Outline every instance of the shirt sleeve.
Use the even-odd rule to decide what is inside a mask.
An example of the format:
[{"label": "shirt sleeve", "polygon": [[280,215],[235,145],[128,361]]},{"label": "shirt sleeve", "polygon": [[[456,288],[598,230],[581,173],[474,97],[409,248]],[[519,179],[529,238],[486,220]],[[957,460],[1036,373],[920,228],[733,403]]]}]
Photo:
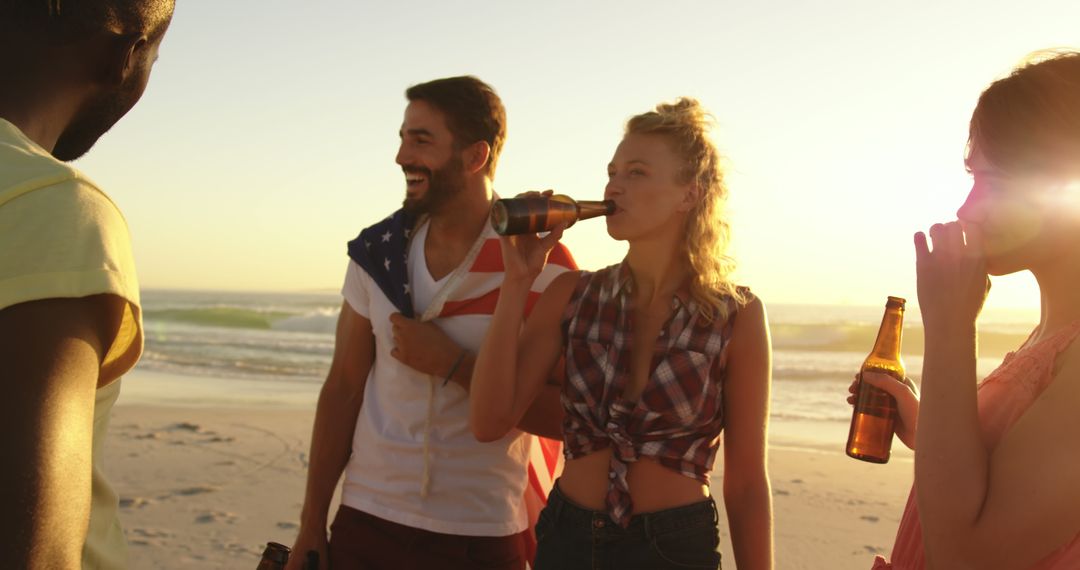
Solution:
[{"label": "shirt sleeve", "polygon": [[122,374],[133,366],[142,352],[142,328],[138,285],[127,224],[119,210],[107,196],[86,181],[75,178],[25,193],[0,205],[0,270],[0,309],[24,302],[53,298],[76,298],[99,294],[114,294],[127,301],[121,326],[112,341],[102,367],[104,373]]},{"label": "shirt sleeve", "polygon": [[369,288],[373,283],[364,270],[354,261],[350,260],[347,269],[342,291],[342,295],[351,308],[357,313],[365,318],[370,319],[370,301]]}]

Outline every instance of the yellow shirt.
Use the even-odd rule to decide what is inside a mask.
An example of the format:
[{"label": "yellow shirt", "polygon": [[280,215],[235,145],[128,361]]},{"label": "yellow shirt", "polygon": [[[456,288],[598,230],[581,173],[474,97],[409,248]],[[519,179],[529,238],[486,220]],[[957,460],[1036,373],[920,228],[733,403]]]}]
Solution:
[{"label": "yellow shirt", "polygon": [[[123,322],[103,363],[102,376],[117,377],[131,368],[141,355],[143,340],[138,286],[126,220],[112,201],[95,185],[74,168],[55,159],[12,124],[0,118],[0,292],[0,309],[23,302],[51,298],[73,298],[109,293],[127,300]],[[110,411],[121,387],[119,379],[97,390],[94,412],[92,498],[90,522],[83,554],[83,569],[111,569],[127,567],[126,546],[118,518],[118,497],[103,477],[103,443]]]}]

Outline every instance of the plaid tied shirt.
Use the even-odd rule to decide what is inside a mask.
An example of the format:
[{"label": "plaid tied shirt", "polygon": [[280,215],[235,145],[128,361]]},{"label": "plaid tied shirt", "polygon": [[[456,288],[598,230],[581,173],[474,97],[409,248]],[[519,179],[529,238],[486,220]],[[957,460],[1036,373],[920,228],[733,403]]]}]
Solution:
[{"label": "plaid tied shirt", "polygon": [[561,399],[567,414],[563,426],[566,458],[571,460],[610,447],[609,485],[606,498],[607,512],[616,523],[627,526],[634,511],[626,478],[629,463],[648,457],[666,467],[707,485],[723,426],[723,387],[729,342],[737,307],[735,300],[729,298],[727,316],[704,323],[693,300],[683,290],[672,297],[672,314],[662,328],[653,350],[650,375],[637,403],[621,396],[629,382],[632,345],[632,278],[625,264],[618,264],[593,273],[583,272],[561,321],[566,345],[566,381]]}]

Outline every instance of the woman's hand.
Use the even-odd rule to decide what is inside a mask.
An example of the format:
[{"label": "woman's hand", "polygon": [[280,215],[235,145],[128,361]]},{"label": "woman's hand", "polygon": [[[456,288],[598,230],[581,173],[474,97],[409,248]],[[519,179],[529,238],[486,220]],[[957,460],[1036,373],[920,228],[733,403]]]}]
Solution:
[{"label": "woman's hand", "polygon": [[972,326],[980,312],[990,287],[990,281],[986,270],[981,237],[977,227],[962,228],[959,222],[936,224],[929,229],[932,250],[925,234],[919,232],[915,234],[915,240],[918,297],[925,330],[929,333],[940,331],[942,327],[961,326]]},{"label": "woman's hand", "polygon": [[[901,381],[890,375],[873,371],[865,371],[860,374],[863,381],[886,392],[895,399],[898,410],[898,416],[894,428],[897,437],[910,449],[914,450],[916,438],[919,407],[919,396],[918,389],[912,380],[906,377]],[[856,400],[859,383],[859,374],[849,387],[848,403],[854,405]]]},{"label": "woman's hand", "polygon": [[[560,224],[545,236],[541,237],[537,234],[528,234],[508,236],[500,236],[505,272],[505,280],[510,281],[518,280],[530,282],[539,275],[546,263],[549,254],[561,237],[566,224]],[[531,192],[523,193],[518,197],[551,196],[552,190],[541,192]]]}]

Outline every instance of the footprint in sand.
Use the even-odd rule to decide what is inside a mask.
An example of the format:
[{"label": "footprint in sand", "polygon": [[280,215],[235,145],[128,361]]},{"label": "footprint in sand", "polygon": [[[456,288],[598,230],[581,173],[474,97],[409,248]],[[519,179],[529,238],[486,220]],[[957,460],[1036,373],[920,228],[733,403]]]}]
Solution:
[{"label": "footprint in sand", "polygon": [[877,554],[877,553],[882,551],[882,549],[881,548],[869,545],[864,545],[864,547],[865,551],[871,554]]},{"label": "footprint in sand", "polygon": [[196,486],[180,489],[176,489],[162,495],[156,497],[157,500],[168,500],[178,496],[187,497],[216,492],[222,490],[218,487],[210,486]]},{"label": "footprint in sand", "polygon": [[298,528],[298,524],[294,522],[283,521],[277,523],[277,527],[283,529],[293,529]]},{"label": "footprint in sand", "polygon": [[248,555],[254,558],[256,558],[262,554],[262,545],[255,547],[237,542],[233,542],[215,541],[214,544],[218,550],[223,550],[234,555]]},{"label": "footprint in sand", "polygon": [[220,487],[208,486],[196,486],[192,487],[186,488],[173,491],[172,495],[190,496],[215,492],[220,490]]},{"label": "footprint in sand", "polygon": [[880,520],[879,517],[871,515],[865,515],[860,517],[860,519],[868,521],[874,523],[878,522]]},{"label": "footprint in sand", "polygon": [[170,538],[174,536],[173,532],[164,529],[148,528],[134,528],[130,531],[133,535],[150,538]]},{"label": "footprint in sand", "polygon": [[774,489],[773,491],[774,495],[778,495],[785,496],[790,495],[790,492],[786,490],[782,489]]},{"label": "footprint in sand", "polygon": [[119,501],[119,506],[122,508],[142,508],[153,503],[153,501],[140,497],[122,497]]},{"label": "footprint in sand", "polygon": [[133,528],[126,531],[128,543],[132,545],[160,547],[165,545],[169,539],[175,536],[172,532],[164,530],[151,528]]},{"label": "footprint in sand", "polygon": [[227,524],[235,524],[239,517],[233,513],[222,511],[208,511],[195,517],[195,523],[205,524],[223,522]]},{"label": "footprint in sand", "polygon": [[202,428],[199,425],[186,422],[180,422],[172,425],[167,429],[174,431],[178,430],[194,432],[200,432]]},{"label": "footprint in sand", "polygon": [[794,479],[790,481],[792,482],[790,483],[797,484],[802,484],[804,480],[800,479]]}]

